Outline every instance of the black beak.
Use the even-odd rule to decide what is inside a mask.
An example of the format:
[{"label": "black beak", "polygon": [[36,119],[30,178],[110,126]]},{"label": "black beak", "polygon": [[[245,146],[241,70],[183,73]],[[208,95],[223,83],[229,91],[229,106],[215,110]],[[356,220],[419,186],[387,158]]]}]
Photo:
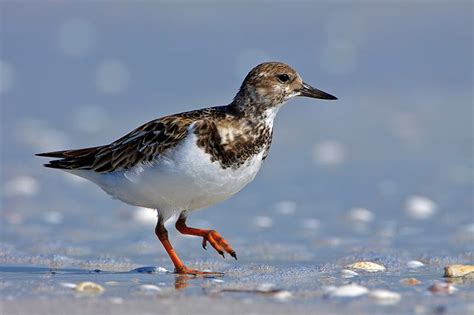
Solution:
[{"label": "black beak", "polygon": [[308,84],[304,83],[303,82],[302,87],[299,91],[301,96],[309,97],[313,98],[331,100],[337,100],[337,97],[322,91],[311,86]]}]

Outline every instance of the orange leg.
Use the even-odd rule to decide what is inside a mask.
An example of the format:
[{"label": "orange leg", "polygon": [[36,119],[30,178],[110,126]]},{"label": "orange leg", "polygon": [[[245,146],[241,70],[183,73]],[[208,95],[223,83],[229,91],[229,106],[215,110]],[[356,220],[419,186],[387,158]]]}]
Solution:
[{"label": "orange leg", "polygon": [[203,275],[222,275],[222,273],[210,272],[206,272],[190,269],[185,266],[176,253],[173,248],[168,238],[168,233],[161,218],[158,218],[157,224],[155,228],[155,233],[158,238],[167,252],[173,263],[175,268],[175,273],[180,274]]},{"label": "orange leg", "polygon": [[226,240],[218,233],[214,230],[210,230],[187,227],[186,222],[186,216],[182,213],[178,219],[175,226],[178,231],[183,234],[203,237],[202,246],[205,250],[208,241],[216,251],[225,258],[224,253],[225,251],[237,260],[237,256],[235,252]]}]

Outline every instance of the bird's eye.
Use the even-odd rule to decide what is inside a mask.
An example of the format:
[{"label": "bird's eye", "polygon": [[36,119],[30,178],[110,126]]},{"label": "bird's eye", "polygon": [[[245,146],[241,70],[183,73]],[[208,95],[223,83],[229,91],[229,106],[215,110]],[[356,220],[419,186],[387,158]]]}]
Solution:
[{"label": "bird's eye", "polygon": [[289,81],[290,79],[289,75],[287,74],[281,74],[277,76],[279,77],[278,78],[280,82],[285,83]]}]

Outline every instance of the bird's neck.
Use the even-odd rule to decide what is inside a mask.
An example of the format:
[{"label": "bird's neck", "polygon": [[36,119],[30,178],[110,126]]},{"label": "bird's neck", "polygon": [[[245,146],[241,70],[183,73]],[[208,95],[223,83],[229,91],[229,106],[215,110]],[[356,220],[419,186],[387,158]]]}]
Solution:
[{"label": "bird's neck", "polygon": [[260,126],[272,129],[274,120],[280,108],[280,106],[261,108],[258,106],[252,105],[241,107],[243,106],[237,106],[232,103],[229,106],[230,111],[237,120],[246,125]]},{"label": "bird's neck", "polygon": [[229,108],[241,119],[248,121],[256,125],[261,125],[263,124],[271,129],[272,129],[274,120],[279,110],[283,103],[270,103],[260,102],[251,97],[240,95],[241,91],[240,90],[230,105],[229,103]]}]

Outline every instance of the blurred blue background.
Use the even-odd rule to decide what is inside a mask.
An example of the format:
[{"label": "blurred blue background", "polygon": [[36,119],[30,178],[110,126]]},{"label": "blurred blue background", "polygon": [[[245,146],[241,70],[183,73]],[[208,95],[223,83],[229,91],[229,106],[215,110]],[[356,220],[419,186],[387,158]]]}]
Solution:
[{"label": "blurred blue background", "polygon": [[[1,1],[0,5],[1,23],[0,79],[1,115],[1,207],[3,262],[26,262],[28,256],[47,257],[52,254],[70,258],[123,257],[137,263],[153,263],[156,257],[169,264],[153,234],[153,214],[112,200],[94,185],[59,171],[44,169],[34,153],[109,143],[146,121],[168,114],[230,102],[247,72],[260,62],[274,60],[291,64],[307,82],[340,98],[336,103],[299,98],[288,103],[277,116],[271,153],[256,180],[236,196],[205,211],[192,213],[189,221],[197,226],[216,228],[240,250],[249,242],[280,242],[285,245],[320,246],[352,246],[408,249],[415,256],[430,252],[458,254],[472,249],[473,221],[473,122],[473,18],[471,1],[383,1],[246,2],[162,3],[149,1],[129,2],[33,2]],[[185,258],[220,259],[200,250],[198,240],[176,241]],[[309,259],[321,256],[321,249],[306,251]],[[243,261],[254,259],[243,254]]]}]

